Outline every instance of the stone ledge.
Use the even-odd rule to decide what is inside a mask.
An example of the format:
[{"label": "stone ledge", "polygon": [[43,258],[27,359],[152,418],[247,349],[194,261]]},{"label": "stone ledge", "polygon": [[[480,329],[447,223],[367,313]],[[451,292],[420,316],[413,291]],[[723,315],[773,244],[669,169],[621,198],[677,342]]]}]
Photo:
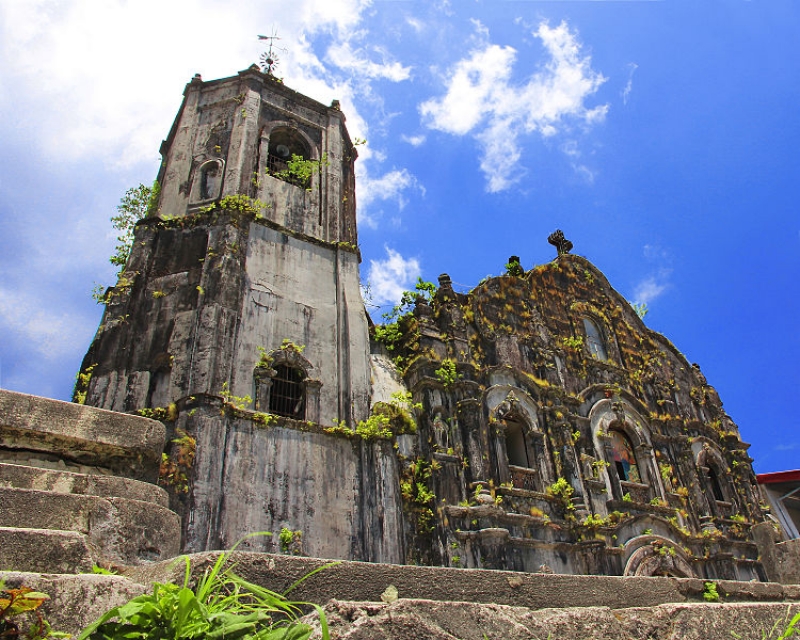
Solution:
[{"label": "stone ledge", "polygon": [[153,503],[163,507],[169,507],[169,497],[165,490],[153,484],[115,476],[78,473],[18,464],[5,464],[0,461],[0,487],[38,490],[66,494],[90,495],[101,497],[117,497]]},{"label": "stone ledge", "polygon": [[0,527],[0,569],[7,570],[39,572],[76,573],[92,571],[93,562],[84,536],[80,533],[68,531]]},{"label": "stone ledge", "polygon": [[[490,604],[400,599],[391,604],[331,601],[324,608],[331,635],[339,640],[371,640],[375,638],[391,638],[395,640],[415,640],[422,638],[437,640],[481,640],[499,638],[506,640],[544,640],[548,638],[563,640],[638,640],[731,640],[733,631],[743,638],[775,637],[769,633],[778,620],[783,628],[790,617],[800,610],[798,605],[787,608],[786,604],[665,604],[650,608],[638,607],[615,609],[600,607],[531,610],[527,608]],[[319,616],[315,612],[304,619],[319,630]]]},{"label": "stone ledge", "polygon": [[[628,608],[633,602],[644,608],[669,603],[703,602],[704,581],[699,579],[538,574],[478,569],[410,566],[341,561],[308,578],[292,592],[292,599],[321,603],[336,599],[380,602],[383,591],[390,585],[395,586],[402,598],[499,604],[537,609],[557,607],[593,607]],[[234,552],[231,559],[237,573],[248,580],[280,593],[310,572],[332,562],[320,559],[295,557],[260,553]],[[750,583],[723,581],[724,599],[740,601],[800,602],[800,589],[774,583]],[[125,574],[140,582],[182,580],[182,569],[169,561],[129,568]],[[216,560],[220,552],[191,554],[192,570],[196,576]]]},{"label": "stone ledge", "polygon": [[0,438],[3,448],[13,450],[38,451],[81,464],[108,468],[113,474],[155,483],[166,436],[165,426],[157,421],[121,413],[4,390],[0,390]]}]

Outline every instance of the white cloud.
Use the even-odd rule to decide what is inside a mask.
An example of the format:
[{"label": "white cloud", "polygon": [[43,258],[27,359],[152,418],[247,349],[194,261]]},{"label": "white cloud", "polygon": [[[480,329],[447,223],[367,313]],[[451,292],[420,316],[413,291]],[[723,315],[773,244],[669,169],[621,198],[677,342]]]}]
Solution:
[{"label": "white cloud", "polygon": [[64,313],[57,313],[50,308],[41,306],[41,300],[23,291],[3,288],[0,292],[0,326],[4,329],[3,333],[11,339],[25,344],[46,360],[53,360],[75,353],[76,349],[81,349],[85,346],[75,337],[85,335],[90,324],[85,317],[77,317]]},{"label": "white cloud", "polygon": [[629,74],[627,82],[621,94],[623,102],[626,105],[632,90],[633,76],[635,72],[638,67],[638,65],[634,63],[629,63],[628,67],[629,69]]},{"label": "white cloud", "polygon": [[657,244],[648,243],[643,246],[642,252],[647,262],[653,264],[655,271],[643,279],[635,286],[633,298],[636,303],[649,304],[662,295],[671,286],[670,282],[672,257],[670,251]]},{"label": "white cloud", "polygon": [[459,135],[468,133],[477,126],[486,113],[498,110],[498,100],[502,99],[497,93],[499,87],[508,86],[508,81],[516,53],[513,48],[488,45],[484,49],[473,51],[470,57],[457,63],[447,82],[447,93],[443,98],[429,100],[420,105],[420,112],[431,128]]},{"label": "white cloud", "polygon": [[426,137],[424,135],[420,135],[412,136],[402,135],[401,138],[402,140],[415,147],[421,146],[426,141]]},{"label": "white cloud", "polygon": [[406,202],[403,194],[407,189],[417,186],[416,178],[405,169],[398,170],[394,169],[377,178],[372,178],[365,172],[358,175],[358,210],[359,222],[374,228],[377,224],[376,217],[371,214],[371,206],[378,201],[396,200],[397,206],[401,209],[405,206]]},{"label": "white cloud", "polygon": [[663,293],[666,289],[667,285],[658,281],[656,277],[650,276],[638,284],[634,291],[634,299],[636,303],[642,304],[649,304]]},{"label": "white cloud", "polygon": [[511,77],[517,54],[515,49],[486,42],[488,34],[482,24],[477,25],[478,35],[482,41],[468,56],[454,65],[446,80],[447,91],[444,96],[426,101],[419,108],[424,123],[431,128],[458,135],[473,134],[484,150],[481,167],[487,178],[487,187],[490,192],[505,190],[518,181],[523,173],[518,167],[521,154],[518,142],[521,135],[537,132],[546,137],[554,135],[567,128],[567,119],[590,126],[602,120],[608,111],[607,104],[589,108],[585,104],[588,97],[594,94],[606,78],[591,69],[591,57],[581,55],[581,44],[564,22],[553,28],[543,21],[533,35],[540,39],[548,55],[547,62],[524,84],[514,84]]},{"label": "white cloud", "polygon": [[416,258],[407,259],[387,246],[385,250],[388,257],[384,260],[370,260],[368,279],[372,301],[378,305],[397,304],[400,300],[404,291],[412,289],[421,273],[420,265]]},{"label": "white cloud", "polygon": [[[291,86],[300,90],[311,84],[325,88],[310,95],[343,99],[332,90],[343,85],[325,73],[325,66],[313,52],[305,34],[330,31],[335,40],[347,38],[371,0],[295,0],[290,6],[278,7],[253,0],[239,1],[236,12],[214,0],[183,2],[97,0],[28,0],[0,4],[0,117],[13,122],[19,134],[50,157],[71,161],[92,157],[120,167],[158,159],[157,141],[164,137],[181,102],[181,88],[198,71],[207,79],[227,76],[254,63],[267,44],[256,39],[257,33],[269,32],[269,25],[280,23],[278,46],[291,42],[289,51],[279,53],[278,75],[291,74]],[[399,74],[402,70],[389,65],[387,73]]]},{"label": "white cloud", "polygon": [[[328,48],[328,57],[331,62],[340,68],[356,73],[363,77],[372,78],[382,78],[397,82],[407,80],[410,76],[410,68],[402,65],[398,62],[387,62],[377,63],[368,59],[367,54],[363,49],[353,50],[349,42],[340,42]],[[385,58],[385,52],[378,50],[375,52]]]}]

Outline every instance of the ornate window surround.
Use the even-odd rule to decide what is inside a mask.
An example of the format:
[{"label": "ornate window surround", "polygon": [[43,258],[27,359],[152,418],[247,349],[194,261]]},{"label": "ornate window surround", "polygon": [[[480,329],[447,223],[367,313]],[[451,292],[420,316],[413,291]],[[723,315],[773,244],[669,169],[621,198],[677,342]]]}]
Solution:
[{"label": "ornate window surround", "polygon": [[280,348],[267,353],[265,361],[270,363],[269,366],[256,366],[254,373],[255,397],[255,407],[257,411],[268,411],[270,406],[270,397],[273,380],[277,373],[275,366],[282,365],[301,371],[303,375],[302,382],[305,398],[304,416],[298,419],[318,423],[320,419],[320,391],[322,382],[311,377],[314,367],[298,350],[291,348]]}]

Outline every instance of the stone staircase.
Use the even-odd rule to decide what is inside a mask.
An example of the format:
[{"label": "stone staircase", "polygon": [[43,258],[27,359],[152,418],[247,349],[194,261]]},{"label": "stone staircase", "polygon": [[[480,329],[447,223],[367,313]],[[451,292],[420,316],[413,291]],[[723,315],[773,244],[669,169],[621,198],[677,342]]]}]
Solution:
[{"label": "stone staircase", "polygon": [[91,571],[93,565],[132,565],[175,557],[180,551],[180,518],[168,508],[167,493],[155,484],[166,436],[164,426],[158,421],[18,393],[0,390],[0,570],[46,573],[78,573]]}]

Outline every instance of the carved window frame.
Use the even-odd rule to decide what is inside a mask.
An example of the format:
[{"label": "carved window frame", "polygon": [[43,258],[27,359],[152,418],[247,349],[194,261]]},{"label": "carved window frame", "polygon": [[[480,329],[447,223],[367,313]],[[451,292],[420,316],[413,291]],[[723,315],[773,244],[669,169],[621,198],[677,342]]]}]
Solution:
[{"label": "carved window frame", "polygon": [[303,387],[301,391],[304,398],[303,416],[286,417],[292,419],[320,423],[320,393],[322,382],[312,377],[313,365],[295,349],[289,348],[280,348],[267,353],[254,371],[255,401],[255,411],[269,412],[272,398],[273,384],[278,373],[278,367],[286,367],[300,372],[302,379],[297,382]]}]

